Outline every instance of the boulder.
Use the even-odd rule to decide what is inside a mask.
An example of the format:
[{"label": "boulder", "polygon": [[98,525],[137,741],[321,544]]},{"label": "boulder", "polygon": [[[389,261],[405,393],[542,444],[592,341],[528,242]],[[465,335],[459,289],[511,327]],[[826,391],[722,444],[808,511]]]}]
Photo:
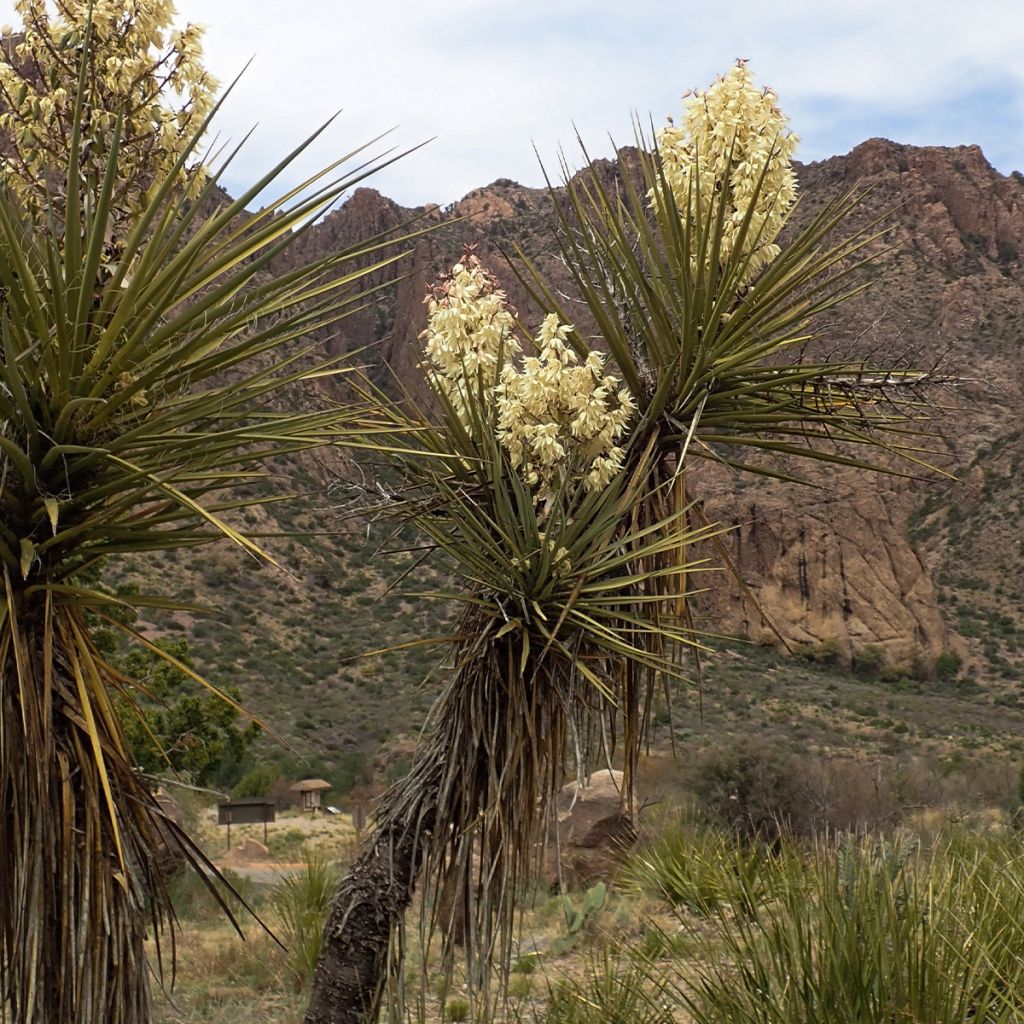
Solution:
[{"label": "boulder", "polygon": [[250,863],[256,861],[265,861],[270,859],[270,854],[267,846],[251,838],[246,838],[229,850],[224,859],[224,863],[229,865]]},{"label": "boulder", "polygon": [[605,769],[593,773],[583,787],[574,781],[563,787],[557,802],[557,821],[553,824],[547,859],[547,878],[553,887],[561,883],[567,888],[572,889],[609,879],[615,872],[625,851],[632,847],[637,838],[636,826],[624,802],[623,772]]}]

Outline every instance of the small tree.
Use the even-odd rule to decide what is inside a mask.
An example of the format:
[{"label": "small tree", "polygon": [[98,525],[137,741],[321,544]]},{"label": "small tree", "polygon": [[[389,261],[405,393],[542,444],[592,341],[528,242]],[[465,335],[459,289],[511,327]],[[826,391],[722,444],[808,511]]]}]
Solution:
[{"label": "small tree", "polygon": [[118,705],[128,745],[140,770],[155,778],[171,771],[197,786],[230,785],[246,754],[262,729],[257,722],[245,720],[240,711],[241,693],[235,686],[224,690],[231,703],[212,693],[197,693],[193,679],[196,668],[184,638],[171,641],[154,641],[159,652],[135,648],[119,660],[118,667],[138,685],[138,694],[131,704],[120,701]]}]

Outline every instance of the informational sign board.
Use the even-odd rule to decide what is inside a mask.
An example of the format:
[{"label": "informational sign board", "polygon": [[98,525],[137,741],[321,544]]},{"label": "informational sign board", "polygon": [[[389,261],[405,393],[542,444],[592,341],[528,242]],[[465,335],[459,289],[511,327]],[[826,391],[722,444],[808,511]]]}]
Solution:
[{"label": "informational sign board", "polygon": [[274,822],[276,818],[276,803],[271,800],[262,800],[241,799],[218,803],[218,824],[223,825]]},{"label": "informational sign board", "polygon": [[224,801],[218,804],[218,824],[227,826],[227,848],[231,850],[231,825],[262,823],[264,827],[264,846],[267,842],[267,823],[276,821],[276,802],[265,798],[244,798],[236,800]]}]

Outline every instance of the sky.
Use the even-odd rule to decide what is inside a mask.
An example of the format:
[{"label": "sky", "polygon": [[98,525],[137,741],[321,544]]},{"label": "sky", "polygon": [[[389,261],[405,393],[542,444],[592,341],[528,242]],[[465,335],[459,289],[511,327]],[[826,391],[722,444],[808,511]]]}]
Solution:
[{"label": "sky", "polygon": [[[560,146],[573,167],[583,163],[575,136],[578,131],[592,157],[610,155],[614,146],[633,142],[633,114],[658,125],[681,114],[683,92],[708,85],[738,58],[746,58],[760,83],[772,87],[801,141],[796,157],[805,162],[847,152],[859,142],[876,135],[915,145],[979,145],[999,171],[1024,170],[1024,2],[1020,0],[772,0],[737,0],[715,5],[677,0],[519,0],[515,3],[455,0],[176,0],[180,19],[205,24],[206,65],[225,84],[252,62],[226,101],[218,120],[221,139],[239,140],[255,125],[255,132],[225,180],[235,194],[336,112],[342,113],[292,173],[294,180],[392,128],[392,133],[369,152],[427,144],[366,182],[409,207],[430,202],[445,205],[502,176],[536,187],[544,182],[538,159],[557,177]],[[16,22],[11,0],[0,0],[0,21]]]}]

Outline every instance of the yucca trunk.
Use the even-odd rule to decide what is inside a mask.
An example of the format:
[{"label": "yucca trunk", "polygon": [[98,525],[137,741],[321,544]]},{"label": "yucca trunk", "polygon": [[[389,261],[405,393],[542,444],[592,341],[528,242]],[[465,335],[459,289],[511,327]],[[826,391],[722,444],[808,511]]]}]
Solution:
[{"label": "yucca trunk", "polygon": [[87,677],[97,669],[80,611],[54,607],[49,599],[14,595],[8,588],[9,609],[0,634],[0,804],[3,838],[0,848],[0,1020],[10,1024],[41,1022],[88,1024],[144,1024],[152,1019],[144,939],[157,903],[149,899],[154,885],[160,886],[158,864],[160,807],[132,770],[105,709],[91,707],[97,695]]},{"label": "yucca trunk", "polygon": [[454,668],[449,683],[433,707],[409,775],[384,795],[377,817],[377,829],[343,880],[327,925],[305,1024],[371,1024],[376,1018],[390,968],[400,966],[402,921],[416,891],[424,903],[420,934],[425,950],[439,934],[444,961],[450,964],[456,943],[462,945],[469,977],[483,1007],[488,1005],[492,966],[499,964],[498,978],[511,962],[511,920],[525,881],[536,869],[553,799],[563,780],[564,756],[572,734],[578,747],[587,737],[573,731],[569,718],[585,716],[588,694],[574,690],[562,664],[524,652],[518,633],[500,632],[474,608],[462,616],[460,638],[453,645]]},{"label": "yucca trunk", "polygon": [[368,1024],[376,1019],[386,977],[390,943],[410,904],[421,873],[426,840],[433,828],[435,792],[421,790],[422,814],[403,821],[396,820],[382,807],[382,816],[389,821],[374,833],[343,879],[325,929],[323,945],[314,978],[312,994],[304,1020],[305,1024]]}]

